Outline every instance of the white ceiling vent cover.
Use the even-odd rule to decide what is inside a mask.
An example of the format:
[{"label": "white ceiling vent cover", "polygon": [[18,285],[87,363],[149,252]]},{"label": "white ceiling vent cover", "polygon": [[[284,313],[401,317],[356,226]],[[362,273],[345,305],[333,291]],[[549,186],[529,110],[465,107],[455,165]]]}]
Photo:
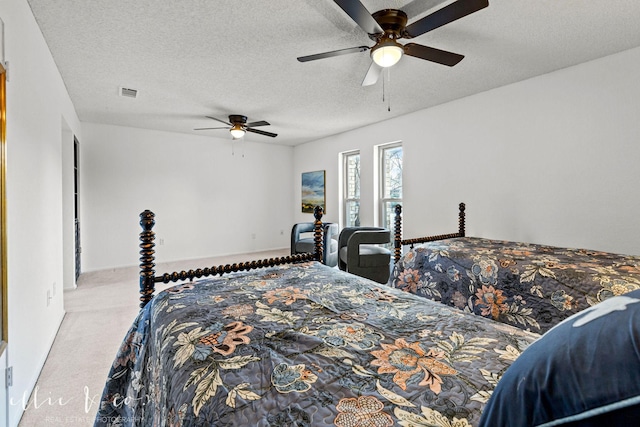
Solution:
[{"label": "white ceiling vent cover", "polygon": [[119,93],[121,97],[137,98],[139,92],[135,89],[120,87]]}]

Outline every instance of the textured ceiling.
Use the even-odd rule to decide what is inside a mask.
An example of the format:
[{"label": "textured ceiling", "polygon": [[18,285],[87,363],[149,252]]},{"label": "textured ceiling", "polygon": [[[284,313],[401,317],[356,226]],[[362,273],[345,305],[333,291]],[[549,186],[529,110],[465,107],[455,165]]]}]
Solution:
[{"label": "textured ceiling", "polygon": [[[465,55],[465,59],[452,68],[407,56],[391,69],[385,84],[391,111],[383,100],[382,78],[376,85],[363,88],[360,84],[370,64],[369,51],[304,63],[297,62],[296,57],[374,43],[332,0],[280,0],[258,1],[217,0],[135,0],[28,0],[60,71],[81,120],[85,121],[230,138],[226,130],[196,131],[192,129],[218,125],[205,115],[226,119],[229,114],[244,114],[252,121],[267,120],[272,125],[263,129],[280,134],[276,139],[249,134],[244,138],[257,142],[294,145],[353,129],[632,48],[640,45],[640,0],[489,0],[490,6],[411,41]],[[408,13],[410,23],[452,1],[424,0],[403,1],[361,0],[370,12],[396,7]],[[138,99],[119,97],[119,87],[138,89]]]}]

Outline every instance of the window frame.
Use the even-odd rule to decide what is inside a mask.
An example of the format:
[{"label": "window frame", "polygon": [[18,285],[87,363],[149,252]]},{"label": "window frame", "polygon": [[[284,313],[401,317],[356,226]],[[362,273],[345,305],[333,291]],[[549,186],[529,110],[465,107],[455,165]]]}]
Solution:
[{"label": "window frame", "polygon": [[[404,151],[402,141],[395,142],[379,145],[377,153],[378,159],[377,171],[378,173],[378,211],[379,225],[393,231],[394,223],[394,208],[396,204],[402,204],[403,169],[403,165]],[[395,149],[400,147],[402,151],[400,158],[401,163],[400,166],[400,197],[386,197],[386,193],[387,187],[386,158],[385,154],[387,150]],[[384,209],[389,204],[389,210]]]},{"label": "window frame", "polygon": [[[342,201],[342,222],[345,227],[352,226],[359,226],[360,222],[359,219],[352,224],[349,220],[350,216],[349,212],[349,208],[353,203],[357,203],[358,207],[358,218],[360,217],[361,199],[361,155],[360,150],[353,150],[351,151],[341,153],[342,157],[342,176],[343,186],[342,190],[343,194]],[[358,174],[357,178],[358,182],[357,184],[358,188],[358,197],[350,197],[349,186],[351,182],[349,175],[349,159],[355,156],[358,156]]]}]

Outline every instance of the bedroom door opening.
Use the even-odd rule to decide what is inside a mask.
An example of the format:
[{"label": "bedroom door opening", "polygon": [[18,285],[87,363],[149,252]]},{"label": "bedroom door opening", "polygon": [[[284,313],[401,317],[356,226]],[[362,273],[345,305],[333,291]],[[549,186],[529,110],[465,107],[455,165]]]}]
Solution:
[{"label": "bedroom door opening", "polygon": [[[79,220],[79,161],[78,157],[79,149],[79,142],[63,116],[62,121],[61,148],[62,158],[62,221],[63,237],[62,241],[63,261],[63,282],[62,287],[67,290],[75,289],[80,271],[79,251],[80,253],[79,240],[80,227]],[[56,290],[54,281],[53,296],[55,296]]]},{"label": "bedroom door opening", "polygon": [[80,236],[79,213],[79,190],[78,192],[79,184],[79,141],[74,136],[73,160],[74,170],[73,168],[74,192],[73,202],[74,204],[74,243],[75,265],[75,280],[77,281],[81,273],[81,255]]}]

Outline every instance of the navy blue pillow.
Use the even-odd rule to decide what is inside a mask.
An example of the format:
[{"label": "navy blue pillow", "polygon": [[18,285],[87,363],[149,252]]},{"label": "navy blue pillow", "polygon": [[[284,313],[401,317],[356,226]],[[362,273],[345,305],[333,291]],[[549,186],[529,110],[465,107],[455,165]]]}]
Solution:
[{"label": "navy blue pillow", "polygon": [[623,295],[611,298],[572,316],[550,330],[525,350],[522,354],[504,373],[485,408],[479,424],[480,427],[569,426],[631,426],[640,425],[640,289]]}]

